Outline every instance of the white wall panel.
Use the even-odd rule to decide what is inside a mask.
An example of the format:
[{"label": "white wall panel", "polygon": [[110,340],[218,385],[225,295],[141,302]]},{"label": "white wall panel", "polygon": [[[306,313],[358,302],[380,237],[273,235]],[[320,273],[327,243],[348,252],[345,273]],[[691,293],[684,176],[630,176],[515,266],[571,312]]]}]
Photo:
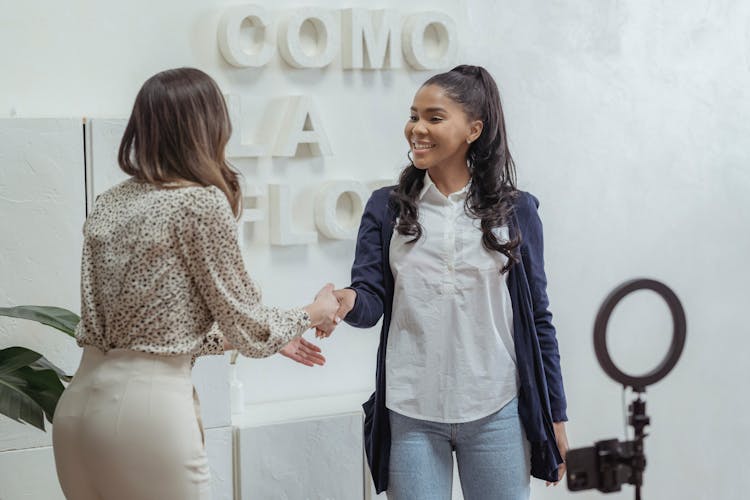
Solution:
[{"label": "white wall panel", "polygon": [[[79,266],[82,236],[81,229],[85,217],[84,204],[83,134],[81,119],[0,119],[0,306],[13,306],[27,304],[61,306],[77,312],[79,308]],[[18,345],[38,351],[70,374],[77,366],[81,352],[72,338],[52,328],[27,321],[2,318],[0,322],[0,348]],[[50,435],[0,416],[0,451],[50,444]]]},{"label": "white wall panel", "polygon": [[206,448],[211,474],[212,496],[213,500],[234,500],[233,443],[233,428],[229,426],[206,429],[205,435],[206,443]]},{"label": "white wall panel", "polygon": [[66,500],[58,483],[52,447],[41,447],[0,453],[0,500]]},{"label": "white wall panel", "polygon": [[[81,229],[85,217],[82,124],[81,119],[1,119],[0,127],[0,304],[10,306],[25,304],[55,305],[79,311],[79,267],[82,236]],[[40,351],[69,371],[77,365],[79,353],[71,338],[55,330],[29,322],[4,318],[0,323],[0,345],[20,345]]]},{"label": "white wall panel", "polygon": [[304,499],[355,500],[363,498],[362,414],[358,412],[254,427],[238,427],[236,436],[238,449],[236,464],[239,481],[239,496],[243,500]]},{"label": "white wall panel", "polygon": [[223,427],[231,425],[231,421],[229,397],[229,360],[223,356],[205,356],[197,359],[192,374],[192,380],[200,399],[203,422],[205,428]]},{"label": "white wall panel", "polygon": [[95,198],[103,192],[130,177],[119,168],[117,160],[119,145],[127,123],[126,117],[118,119],[88,119],[85,124],[86,150],[86,162],[88,183],[87,188],[88,210],[92,209]]},{"label": "white wall panel", "polygon": [[[79,308],[79,266],[82,236],[81,232],[85,211],[82,120],[78,119],[20,119],[0,119],[0,306],[12,306],[28,304],[61,306],[77,312]],[[61,498],[51,451],[51,424],[45,433],[31,426],[17,423],[0,414],[0,500]],[[0,348],[18,345],[38,351],[69,373],[75,372],[80,356],[80,350],[73,339],[58,331],[32,322],[2,318],[0,322]]]}]

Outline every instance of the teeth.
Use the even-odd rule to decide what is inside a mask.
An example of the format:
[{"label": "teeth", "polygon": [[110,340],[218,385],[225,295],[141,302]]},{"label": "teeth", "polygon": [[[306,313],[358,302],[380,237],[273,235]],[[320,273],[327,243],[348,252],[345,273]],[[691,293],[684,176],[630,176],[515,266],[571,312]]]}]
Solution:
[{"label": "teeth", "polygon": [[412,143],[413,148],[416,150],[424,150],[433,148],[436,145],[432,144],[422,144]]}]

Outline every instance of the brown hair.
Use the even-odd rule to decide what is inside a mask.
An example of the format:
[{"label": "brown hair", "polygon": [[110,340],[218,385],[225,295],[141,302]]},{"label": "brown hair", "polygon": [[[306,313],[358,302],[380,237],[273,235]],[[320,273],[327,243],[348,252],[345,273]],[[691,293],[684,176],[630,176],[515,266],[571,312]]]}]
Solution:
[{"label": "brown hair", "polygon": [[241,192],[237,172],[232,169],[225,159],[225,148],[232,130],[224,98],[216,82],[204,72],[193,68],[179,68],[163,71],[153,76],[144,83],[136,97],[132,112],[121,142],[118,154],[118,163],[123,171],[139,180],[164,187],[168,183],[185,181],[205,186],[214,185],[224,192],[234,213],[238,216],[241,209]]}]

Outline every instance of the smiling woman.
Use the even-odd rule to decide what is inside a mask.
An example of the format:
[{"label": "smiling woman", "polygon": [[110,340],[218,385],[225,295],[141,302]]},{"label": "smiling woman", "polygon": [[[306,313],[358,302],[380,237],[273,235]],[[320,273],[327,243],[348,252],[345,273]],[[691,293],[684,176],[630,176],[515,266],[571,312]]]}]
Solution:
[{"label": "smiling woman", "polygon": [[365,447],[376,488],[393,500],[423,500],[450,497],[454,450],[465,499],[495,497],[528,499],[531,475],[556,484],[565,472],[564,457],[568,446],[565,429],[566,407],[555,331],[549,311],[543,262],[542,231],[535,198],[515,187],[515,167],[509,151],[499,93],[492,77],[482,67],[460,66],[429,79],[415,94],[405,132],[412,160],[402,173],[398,185],[377,190],[370,198],[362,218],[350,287],[336,292],[342,305],[337,314],[354,327],[371,327],[384,316],[377,359],[376,391],[365,405]]},{"label": "smiling woman", "polygon": [[460,66],[452,71],[431,77],[416,93],[404,132],[413,158],[412,164],[403,171],[396,193],[400,204],[400,217],[397,227],[400,234],[420,237],[422,229],[416,218],[414,203],[417,193],[422,189],[426,170],[438,184],[447,183],[441,190],[446,194],[468,185],[470,202],[466,204],[466,209],[482,222],[482,242],[487,248],[497,250],[513,261],[511,250],[518,246],[518,238],[502,243],[498,241],[493,230],[507,225],[512,200],[517,195],[515,187],[515,167],[508,145],[501,101],[495,82],[484,69],[471,66]]}]

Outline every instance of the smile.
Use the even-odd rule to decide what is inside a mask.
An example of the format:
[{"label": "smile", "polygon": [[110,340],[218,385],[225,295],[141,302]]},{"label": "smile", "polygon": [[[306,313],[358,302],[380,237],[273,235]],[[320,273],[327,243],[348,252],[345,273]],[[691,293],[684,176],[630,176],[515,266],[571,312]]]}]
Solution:
[{"label": "smile", "polygon": [[431,149],[435,147],[436,146],[435,144],[419,143],[412,142],[412,149],[415,151],[423,151]]}]

